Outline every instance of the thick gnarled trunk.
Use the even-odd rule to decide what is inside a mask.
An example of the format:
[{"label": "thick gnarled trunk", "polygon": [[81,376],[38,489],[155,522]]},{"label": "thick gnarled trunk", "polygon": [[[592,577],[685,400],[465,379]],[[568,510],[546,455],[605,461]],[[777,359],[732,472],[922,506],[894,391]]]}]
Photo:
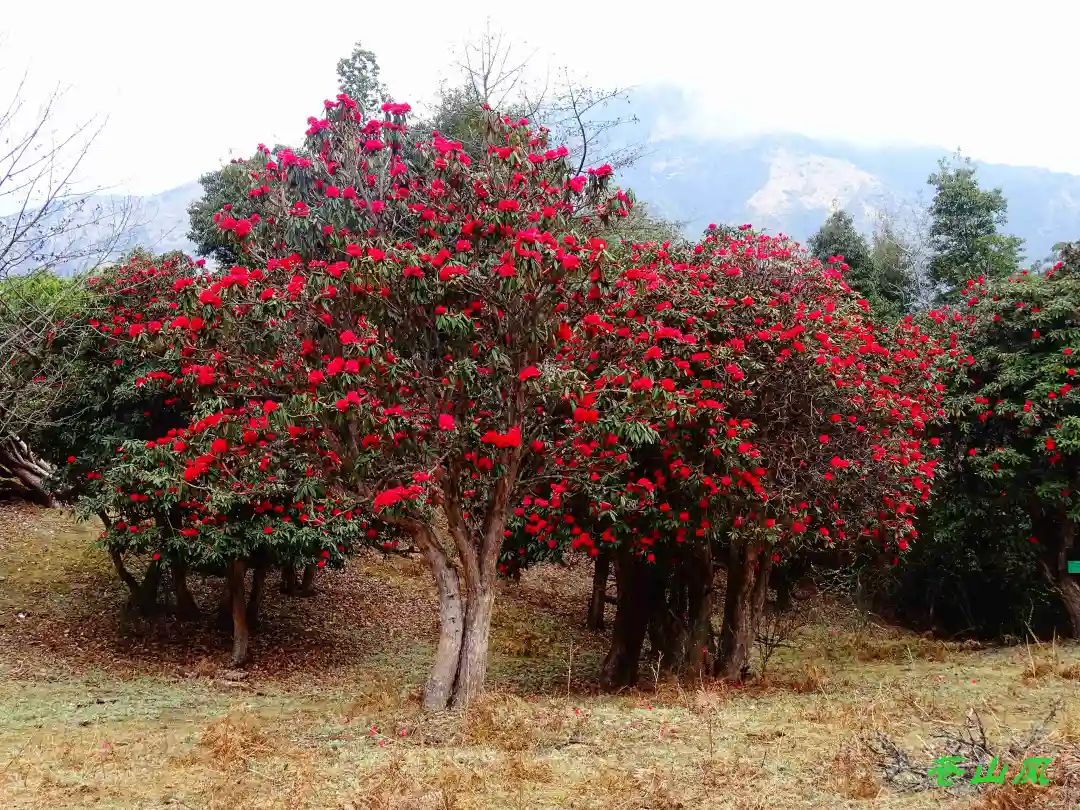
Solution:
[{"label": "thick gnarled trunk", "polygon": [[115,548],[109,550],[110,558],[119,577],[129,591],[129,607],[144,616],[149,616],[157,612],[161,607],[158,598],[161,576],[161,566],[159,561],[155,560],[150,563],[140,581],[127,568],[123,560],[122,552]]},{"label": "thick gnarled trunk", "polygon": [[602,688],[611,691],[634,686],[638,680],[639,664],[642,646],[659,598],[662,594],[662,573],[655,564],[650,564],[628,549],[620,548],[615,557],[615,573],[618,593],[611,645],[602,666],[600,679]]},{"label": "thick gnarled trunk", "polygon": [[251,590],[247,604],[246,613],[249,629],[257,630],[260,622],[262,601],[265,591],[265,584],[268,571],[268,567],[264,562],[253,566]]},{"label": "thick gnarled trunk", "polygon": [[430,528],[422,527],[415,534],[416,541],[435,580],[439,605],[440,634],[434,662],[424,689],[423,707],[431,712],[446,709],[452,697],[464,632],[464,607],[458,574]]},{"label": "thick gnarled trunk", "polygon": [[756,545],[742,545],[732,541],[730,548],[723,625],[720,635],[718,656],[715,667],[715,674],[727,680],[742,680],[748,672],[750,654],[755,642],[758,625],[767,597],[771,558],[768,550]]},{"label": "thick gnarled trunk", "polygon": [[1076,534],[1076,527],[1064,513],[1059,513],[1053,521],[1049,522],[1048,530],[1040,540],[1043,545],[1043,571],[1046,579],[1052,587],[1056,589],[1069,619],[1072,637],[1080,640],[1080,578],[1068,572],[1068,562],[1073,557],[1080,557],[1077,551]]},{"label": "thick gnarled trunk", "polygon": [[449,707],[464,708],[481,693],[484,685],[496,588],[495,576],[474,580],[466,574],[464,589],[462,579],[439,543],[429,543],[415,536],[435,581],[439,603],[440,633],[434,662],[424,689],[423,705],[426,710],[439,711]]},{"label": "thick gnarled trunk", "polygon": [[[440,635],[434,664],[425,687],[423,702],[425,709],[437,711],[448,707],[465,708],[481,694],[484,685],[497,584],[498,561],[504,537],[509,499],[520,461],[520,452],[515,452],[509,461],[508,470],[496,484],[480,532],[470,529],[462,511],[460,497],[452,481],[443,492],[443,514],[447,522],[441,527],[413,520],[403,520],[398,524],[410,533],[423,554],[435,582],[439,601]],[[457,559],[452,561],[448,544],[452,547]]]},{"label": "thick gnarled trunk", "polygon": [[711,546],[703,545],[694,549],[683,562],[682,573],[686,595],[686,640],[680,672],[699,681],[711,672],[713,664],[713,642],[712,615],[714,602],[713,597],[715,573]]},{"label": "thick gnarled trunk", "polygon": [[491,572],[486,576],[481,575],[481,556],[476,554],[472,543],[454,538],[459,557],[460,573],[441,542],[435,528],[423,524],[411,527],[413,536],[435,581],[439,606],[440,633],[434,661],[424,688],[423,707],[430,711],[440,711],[449,707],[462,708],[480,694],[484,683],[495,592],[494,560]]},{"label": "thick gnarled trunk", "polygon": [[1080,581],[1076,575],[1066,574],[1058,576],[1057,586],[1064,606],[1068,614],[1074,639],[1080,639]]},{"label": "thick gnarled trunk", "polygon": [[451,705],[455,708],[464,708],[482,693],[486,672],[491,626],[495,596],[495,582],[481,584],[479,588],[469,594],[465,620],[465,630],[462,641],[460,658]]},{"label": "thick gnarled trunk", "polygon": [[601,683],[605,689],[612,690],[633,686],[638,680],[639,661],[646,632],[659,671],[699,680],[712,672],[713,646],[712,614],[714,569],[711,548],[704,544],[657,552],[654,561],[650,562],[629,550],[620,549],[615,561],[618,590],[617,607],[611,645],[602,668]]},{"label": "thick gnarled trunk", "polygon": [[1076,537],[1076,526],[1063,510],[1049,510],[1033,495],[1029,504],[1029,514],[1042,551],[1042,572],[1048,584],[1057,591],[1069,620],[1072,638],[1080,639],[1080,577],[1068,573],[1068,560],[1080,557],[1080,549]]},{"label": "thick gnarled trunk", "polygon": [[649,630],[650,641],[661,671],[698,679],[711,672],[712,627],[711,623],[714,570],[711,549],[707,544],[679,548],[662,574],[662,589]]},{"label": "thick gnarled trunk", "polygon": [[316,564],[309,564],[304,567],[300,589],[300,595],[306,597],[314,596],[317,592],[314,584],[317,568]]},{"label": "thick gnarled trunk", "polygon": [[173,560],[170,566],[173,580],[177,617],[182,620],[193,619],[199,615],[198,607],[187,585],[187,577],[188,571],[186,563],[181,560]]},{"label": "thick gnarled trunk", "polygon": [[280,591],[285,594],[291,596],[296,594],[298,584],[297,577],[296,566],[292,564],[285,564],[281,566],[281,574]]}]

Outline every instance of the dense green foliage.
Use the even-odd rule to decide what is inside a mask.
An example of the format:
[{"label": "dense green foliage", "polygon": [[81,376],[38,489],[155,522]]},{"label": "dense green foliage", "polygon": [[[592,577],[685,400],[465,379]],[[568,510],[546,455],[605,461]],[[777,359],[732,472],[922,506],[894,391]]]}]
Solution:
[{"label": "dense green foliage", "polygon": [[361,43],[356,43],[350,55],[339,60],[336,68],[339,81],[339,90],[357,102],[367,115],[374,115],[384,101],[388,100],[387,90],[379,78],[380,70],[376,56],[373,52],[362,47]]},{"label": "dense green foliage", "polygon": [[935,189],[930,209],[931,222],[929,234],[932,252],[929,264],[929,277],[937,287],[938,300],[945,302],[956,302],[968,280],[980,277],[995,279],[1003,278],[1019,269],[1022,240],[1000,233],[999,229],[1006,224],[1007,203],[1000,189],[982,189],[977,182],[975,167],[969,159],[957,156],[950,160],[942,159],[937,172],[930,175],[927,182]]},{"label": "dense green foliage", "polygon": [[808,246],[814,256],[824,263],[834,261],[838,256],[846,269],[846,281],[852,288],[868,298],[876,291],[876,270],[869,246],[864,236],[855,229],[852,218],[845,210],[839,208],[828,217],[817,232],[809,238]]},{"label": "dense green foliage", "polygon": [[213,220],[215,214],[227,206],[242,208],[247,203],[251,174],[258,168],[258,155],[251,159],[232,161],[219,169],[202,174],[199,181],[203,188],[203,195],[189,206],[188,212],[190,228],[187,236],[194,244],[198,255],[211,259],[223,266],[229,266],[242,260],[235,252],[235,246],[216,226]]},{"label": "dense green foliage", "polygon": [[891,221],[886,218],[880,222],[873,235],[870,250],[875,273],[873,288],[869,294],[872,305],[883,314],[898,316],[910,312],[915,308],[918,286],[910,247],[897,232]]},{"label": "dense green foliage", "polygon": [[840,257],[848,285],[866,298],[875,313],[882,317],[895,318],[911,310],[914,293],[914,281],[911,263],[906,254],[906,249],[888,221],[884,221],[874,235],[871,245],[855,227],[851,215],[840,208],[831,214],[808,242],[812,254],[824,263]]}]

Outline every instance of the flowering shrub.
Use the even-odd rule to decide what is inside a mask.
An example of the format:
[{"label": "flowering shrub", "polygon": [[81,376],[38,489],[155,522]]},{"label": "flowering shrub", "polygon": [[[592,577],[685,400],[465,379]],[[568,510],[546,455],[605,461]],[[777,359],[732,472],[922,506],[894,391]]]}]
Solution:
[{"label": "flowering shrub", "polygon": [[1023,272],[998,281],[971,280],[964,291],[965,307],[939,317],[966,330],[970,354],[966,357],[967,375],[957,383],[952,408],[967,417],[959,421],[959,450],[968,469],[986,483],[987,497],[1018,509],[1029,520],[1030,536],[1021,539],[1039,547],[1042,573],[1058,592],[1068,613],[1074,635],[1080,635],[1080,585],[1067,572],[1067,559],[1076,556],[1075,526],[1080,514],[1080,501],[1076,489],[1080,457],[1080,413],[1076,379],[1080,358],[1076,314],[1080,301],[1080,262],[1073,249],[1067,248],[1058,263],[1044,273]]},{"label": "flowering shrub", "polygon": [[[156,608],[162,556],[170,556],[158,537],[168,509],[159,508],[152,493],[135,498],[131,492],[118,493],[114,484],[106,483],[103,471],[112,464],[126,462],[124,446],[146,442],[187,421],[190,403],[160,386],[144,384],[161,373],[159,352],[146,349],[175,344],[181,353],[175,334],[167,337],[168,327],[179,306],[172,300],[172,286],[181,279],[193,279],[202,269],[178,254],[157,260],[137,252],[125,262],[87,279],[80,324],[64,330],[64,339],[52,344],[50,361],[67,371],[65,383],[73,393],[64,399],[40,441],[56,467],[51,487],[75,501],[82,516],[100,515],[107,527],[102,539],[120,575],[142,609]],[[141,582],[125,568],[124,554],[153,557]]]},{"label": "flowering shrub", "polygon": [[[352,525],[353,513],[331,498],[301,454],[291,454],[287,438],[296,430],[274,415],[279,406],[271,400],[252,400],[244,390],[223,380],[211,364],[196,361],[203,331],[214,327],[182,311],[194,301],[195,289],[214,281],[200,266],[179,255],[153,259],[140,255],[88,282],[90,301],[84,327],[76,340],[57,349],[79,372],[78,391],[49,446],[61,456],[57,485],[74,498],[82,515],[100,515],[106,526],[102,539],[122,577],[145,608],[154,607],[161,568],[168,570],[175,585],[177,609],[189,614],[195,607],[185,585],[188,570],[222,574],[234,568],[238,560],[256,567],[254,598],[240,625],[257,612],[257,599],[267,567],[335,564],[367,525]],[[142,584],[124,566],[123,555],[141,555],[152,560]],[[246,628],[238,625],[234,656],[238,662],[246,657]]]},{"label": "flowering shrub", "polygon": [[[938,366],[949,355],[909,319],[883,331],[867,318],[868,305],[849,290],[839,267],[810,260],[794,243],[745,230],[712,229],[698,245],[608,246],[607,238],[632,209],[632,196],[612,188],[609,165],[578,175],[542,129],[483,110],[485,149],[471,155],[454,140],[409,129],[407,104],[384,104],[382,119],[370,120],[343,94],[310,119],[302,149],[259,150],[245,206],[226,206],[212,218],[242,263],[215,273],[172,273],[170,296],[115,315],[105,334],[126,384],[167,404],[168,421],[110,443],[110,458],[92,460],[102,482],[86,503],[117,516],[106,542],[229,575],[235,627],[243,622],[244,569],[272,566],[341,559],[351,543],[409,541],[422,552],[439,590],[441,636],[423,702],[431,709],[470,701],[484,681],[496,575],[532,556],[617,549],[620,601],[615,644],[605,668],[610,683],[630,682],[646,625],[667,587],[651,572],[675,569],[693,580],[695,627],[708,615],[713,550],[727,553],[728,585],[717,670],[730,678],[742,672],[775,557],[809,537],[828,544],[865,540],[895,554],[914,540],[913,511],[928,496],[936,465],[922,439],[927,421],[941,415]],[[693,632],[683,657],[699,659],[703,639]],[[242,661],[246,640],[238,636],[233,655]]]},{"label": "flowering shrub", "polygon": [[[693,248],[650,245],[637,248],[614,284],[616,292],[602,318],[592,322],[590,375],[630,390],[633,404],[662,397],[665,416],[644,445],[640,440],[622,479],[596,479],[589,486],[579,517],[552,508],[546,492],[536,493],[518,509],[518,530],[504,551],[504,565],[569,549],[619,548],[624,570],[637,558],[658,565],[694,554],[692,567],[710,566],[713,545],[727,546],[728,584],[718,670],[731,678],[742,672],[773,562],[796,542],[849,543],[863,539],[894,552],[905,550],[917,535],[912,519],[917,505],[928,498],[937,467],[924,437],[927,422],[942,415],[939,370],[945,351],[909,319],[885,331],[868,320],[866,302],[849,291],[839,267],[817,263],[789,240],[752,233],[711,231]],[[635,680],[638,651],[650,613],[642,604],[661,593],[639,578],[626,608],[635,615],[616,625],[616,639],[604,674],[614,687]],[[707,624],[710,575],[696,580],[701,593],[690,628]],[[704,638],[691,631],[691,648],[675,658],[700,657]],[[628,422],[615,428],[610,443],[643,430]],[[582,448],[586,456],[600,446]],[[686,594],[685,582],[673,590]]]}]

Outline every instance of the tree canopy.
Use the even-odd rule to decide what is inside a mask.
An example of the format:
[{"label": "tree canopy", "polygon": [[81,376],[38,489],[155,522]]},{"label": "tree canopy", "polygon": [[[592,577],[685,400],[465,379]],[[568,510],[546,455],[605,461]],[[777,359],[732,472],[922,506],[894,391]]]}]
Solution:
[{"label": "tree canopy", "polygon": [[1022,239],[1000,233],[1007,220],[1007,202],[1000,188],[982,189],[976,177],[976,168],[970,159],[957,155],[950,159],[942,159],[937,172],[930,175],[927,183],[935,189],[930,209],[931,222],[929,234],[932,254],[929,263],[929,277],[937,287],[938,301],[949,302],[957,301],[968,280],[980,277],[999,279],[1017,271],[1021,260]]}]

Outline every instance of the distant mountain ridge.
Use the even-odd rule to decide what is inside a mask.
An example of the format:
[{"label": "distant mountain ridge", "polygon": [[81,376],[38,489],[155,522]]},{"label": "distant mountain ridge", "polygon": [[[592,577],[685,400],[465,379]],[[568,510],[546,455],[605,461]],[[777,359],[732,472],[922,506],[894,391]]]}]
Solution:
[{"label": "distant mountain ridge", "polygon": [[[747,223],[805,241],[836,206],[847,210],[863,232],[871,232],[882,211],[901,219],[918,219],[933,196],[926,179],[953,150],[933,147],[877,147],[856,145],[789,134],[774,134],[734,138],[696,137],[691,125],[681,125],[682,103],[676,94],[654,90],[635,93],[630,106],[639,119],[631,138],[650,142],[649,155],[624,171],[619,179],[660,216],[683,223],[689,236],[699,234],[710,222]],[[1023,238],[1028,261],[1046,258],[1056,242],[1080,239],[1080,176],[1034,167],[1022,167],[974,161],[982,187],[1001,187],[1009,203],[1007,232]]]},{"label": "distant mountain ridge", "polygon": [[[619,183],[633,190],[655,214],[682,223],[688,236],[697,236],[711,222],[749,223],[805,241],[837,205],[852,214],[858,227],[869,234],[882,211],[903,216],[925,209],[931,197],[926,180],[949,150],[924,147],[866,147],[782,134],[727,139],[695,137],[661,125],[670,113],[656,95],[640,93],[632,98],[631,109],[639,121],[623,134],[626,140],[651,141],[646,156],[621,172]],[[1009,202],[1008,232],[1023,238],[1028,261],[1046,258],[1056,242],[1080,239],[1080,176],[1042,169],[976,162],[979,181],[985,187],[1001,186]],[[134,224],[120,244],[123,251],[139,245],[156,252],[194,249],[186,236],[188,229],[187,206],[201,194],[200,184],[193,182],[157,194],[134,198]]]}]

